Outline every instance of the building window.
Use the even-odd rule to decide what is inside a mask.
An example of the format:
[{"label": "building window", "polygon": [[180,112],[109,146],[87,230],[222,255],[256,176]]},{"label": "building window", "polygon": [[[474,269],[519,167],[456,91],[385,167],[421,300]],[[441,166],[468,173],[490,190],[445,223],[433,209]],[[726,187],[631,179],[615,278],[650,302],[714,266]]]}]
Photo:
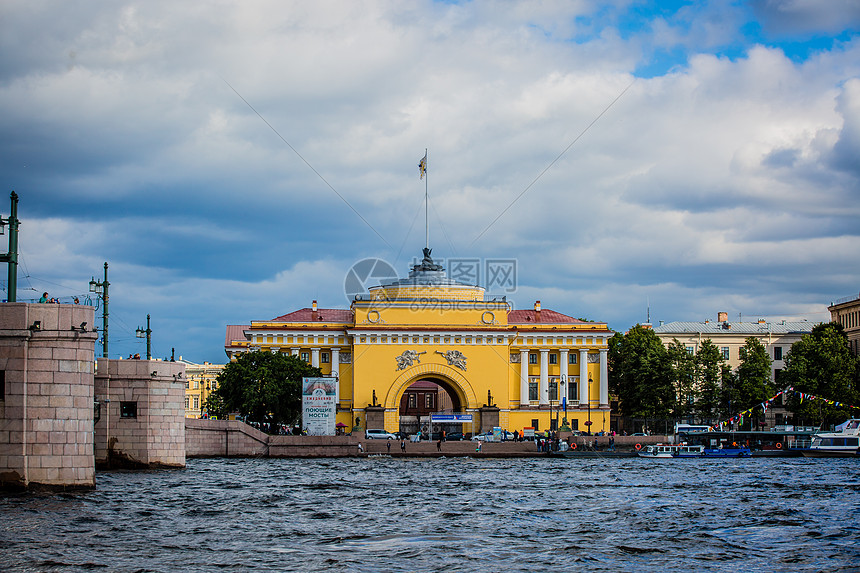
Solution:
[{"label": "building window", "polygon": [[537,364],[538,362],[538,355],[535,353],[530,353],[529,356],[529,364]]},{"label": "building window", "polygon": [[189,398],[187,395],[185,398],[185,409],[188,410],[189,408]]},{"label": "building window", "polygon": [[578,420],[576,419],[571,419],[570,422],[571,429],[574,431],[578,431]]},{"label": "building window", "polygon": [[549,354],[549,364],[553,364],[553,365],[558,363],[557,355],[553,353]]},{"label": "building window", "polygon": [[433,409],[434,407],[434,395],[430,393],[426,393],[425,396],[425,408],[428,409]]},{"label": "building window", "polygon": [[327,352],[323,352],[322,354],[321,352],[321,363],[329,363],[329,355]]},{"label": "building window", "polygon": [[722,347],[721,350],[722,354],[722,358],[725,360],[730,360],[729,347]]},{"label": "building window", "polygon": [[539,431],[539,419],[532,419],[531,422],[532,427],[536,433],[537,432]]},{"label": "building window", "polygon": [[550,430],[554,432],[559,430],[558,429],[558,420],[554,418],[553,417],[550,421]]},{"label": "building window", "polygon": [[578,385],[576,381],[569,381],[567,387],[567,397],[568,401],[578,401]]},{"label": "building window", "polygon": [[302,361],[307,362],[309,361],[309,353],[305,351],[304,351],[300,353],[300,357]]},{"label": "building window", "polygon": [[120,414],[121,418],[137,418],[137,402],[127,401],[120,401]]},{"label": "building window", "polygon": [[529,382],[529,401],[538,401],[538,389],[539,387],[538,382],[533,380]]},{"label": "building window", "polygon": [[774,360],[782,360],[783,358],[783,354],[782,350],[783,350],[781,346],[775,346],[774,349]]},{"label": "building window", "polygon": [[558,384],[557,379],[551,379],[549,382],[549,389],[548,387],[549,394],[548,399],[552,401],[556,401],[559,399],[558,392]]},{"label": "building window", "polygon": [[577,364],[577,355],[572,353],[568,355],[569,364],[573,365]]},{"label": "building window", "polygon": [[413,409],[416,408],[417,401],[417,397],[415,393],[410,393],[408,397],[408,407]]},{"label": "building window", "polygon": [[200,406],[200,397],[195,396],[193,399],[193,409],[197,410]]},{"label": "building window", "polygon": [[692,346],[687,346],[686,348],[687,354],[692,356],[694,353],[694,347]]},{"label": "building window", "polygon": [[218,388],[218,384],[217,380],[213,380],[215,381],[212,381],[212,386],[211,386],[213,390],[216,390]]}]

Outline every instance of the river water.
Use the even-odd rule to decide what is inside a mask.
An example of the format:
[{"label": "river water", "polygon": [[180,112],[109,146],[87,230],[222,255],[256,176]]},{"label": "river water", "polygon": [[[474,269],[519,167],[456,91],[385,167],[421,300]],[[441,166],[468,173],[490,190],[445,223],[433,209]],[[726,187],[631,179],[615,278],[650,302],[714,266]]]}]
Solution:
[{"label": "river water", "polygon": [[98,473],[96,491],[58,494],[24,494],[0,497],[0,571],[115,571],[119,572],[232,571],[722,571],[860,571],[860,460],[764,459],[719,460],[390,458],[373,457],[361,459],[192,459],[185,470]]}]

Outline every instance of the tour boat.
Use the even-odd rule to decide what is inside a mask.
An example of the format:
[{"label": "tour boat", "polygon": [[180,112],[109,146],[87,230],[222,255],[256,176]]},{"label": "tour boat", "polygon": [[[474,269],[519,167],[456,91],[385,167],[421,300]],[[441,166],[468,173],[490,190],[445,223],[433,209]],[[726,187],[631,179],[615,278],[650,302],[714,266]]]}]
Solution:
[{"label": "tour boat", "polygon": [[835,432],[818,433],[814,435],[809,449],[801,451],[805,457],[849,457],[860,456],[860,419],[850,419],[836,427]]},{"label": "tour boat", "polygon": [[[646,458],[662,458],[685,457],[691,457],[695,453],[697,456],[704,448],[704,446],[681,444],[656,444],[654,445],[649,445],[639,451],[638,456]],[[685,455],[680,456],[681,452]]]},{"label": "tour boat", "polygon": [[712,458],[724,458],[751,457],[752,453],[748,447],[742,446],[728,446],[730,447],[710,448],[704,448],[701,454],[701,457]]}]

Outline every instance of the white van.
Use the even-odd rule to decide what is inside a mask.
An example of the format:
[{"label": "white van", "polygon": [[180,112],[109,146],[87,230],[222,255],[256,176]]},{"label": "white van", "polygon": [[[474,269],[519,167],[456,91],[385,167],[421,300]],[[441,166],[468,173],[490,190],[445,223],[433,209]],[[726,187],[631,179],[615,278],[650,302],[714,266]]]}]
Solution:
[{"label": "white van", "polygon": [[397,440],[396,436],[388,432],[383,429],[369,429],[365,431],[365,435],[366,439],[386,439]]}]

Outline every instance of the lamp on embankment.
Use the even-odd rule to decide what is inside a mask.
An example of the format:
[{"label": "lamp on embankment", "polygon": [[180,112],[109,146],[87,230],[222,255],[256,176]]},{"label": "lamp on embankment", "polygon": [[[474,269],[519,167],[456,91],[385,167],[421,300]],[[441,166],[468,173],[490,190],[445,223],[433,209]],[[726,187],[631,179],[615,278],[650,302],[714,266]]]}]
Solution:
[{"label": "lamp on embankment", "polygon": [[147,325],[145,330],[139,327],[137,328],[136,333],[137,338],[146,338],[146,359],[149,360],[151,359],[151,335],[152,331],[150,327],[150,316],[151,315],[147,314]]},{"label": "lamp on embankment", "polygon": [[89,284],[89,290],[101,298],[103,302],[103,330],[102,334],[103,340],[103,357],[108,359],[108,318],[109,314],[108,310],[109,296],[108,267],[108,263],[104,262],[104,282],[95,281],[94,276]]}]

